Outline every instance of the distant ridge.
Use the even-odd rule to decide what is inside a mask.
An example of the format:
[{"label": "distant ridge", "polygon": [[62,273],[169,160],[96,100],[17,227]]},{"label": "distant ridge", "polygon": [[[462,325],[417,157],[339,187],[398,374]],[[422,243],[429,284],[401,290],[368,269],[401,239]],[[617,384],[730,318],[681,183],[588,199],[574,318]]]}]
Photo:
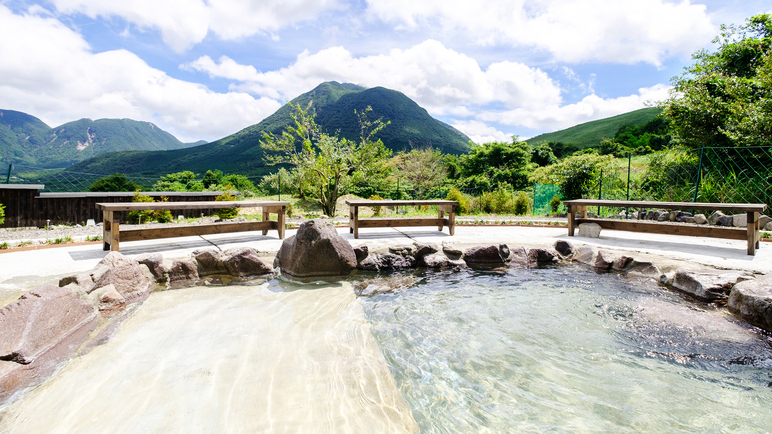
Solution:
[{"label": "distant ridge", "polygon": [[[318,124],[327,132],[353,140],[359,140],[359,126],[353,110],[362,111],[369,105],[374,109],[368,116],[372,119],[382,118],[392,123],[378,134],[387,147],[395,151],[408,150],[412,147],[430,146],[455,155],[469,151],[469,138],[458,130],[431,117],[428,112],[402,93],[381,87],[367,89],[350,83],[325,82],[308,92],[293,99],[291,103],[305,108],[310,101]],[[234,134],[207,144],[190,148],[163,152],[123,152],[104,154],[71,166],[73,171],[96,173],[108,173],[117,172],[145,176],[155,176],[187,170],[202,173],[208,170],[219,169],[226,173],[236,173],[251,176],[264,175],[275,169],[263,163],[263,151],[259,144],[265,131],[278,135],[291,123],[291,106],[285,105],[263,120]]]},{"label": "distant ridge", "polygon": [[529,144],[534,145],[541,142],[556,142],[571,143],[577,146],[581,149],[596,145],[604,138],[613,138],[620,126],[627,124],[632,125],[637,125],[645,123],[655,118],[662,111],[658,108],[644,108],[638,110],[602,119],[584,123],[565,129],[549,133],[539,135],[527,140]]},{"label": "distant ridge", "polygon": [[51,128],[39,119],[26,113],[10,110],[0,110],[0,163],[12,163],[42,168],[51,168],[64,167],[106,152],[125,150],[166,150],[183,148],[190,145],[181,142],[172,135],[149,122],[144,122],[127,119],[82,119]]}]

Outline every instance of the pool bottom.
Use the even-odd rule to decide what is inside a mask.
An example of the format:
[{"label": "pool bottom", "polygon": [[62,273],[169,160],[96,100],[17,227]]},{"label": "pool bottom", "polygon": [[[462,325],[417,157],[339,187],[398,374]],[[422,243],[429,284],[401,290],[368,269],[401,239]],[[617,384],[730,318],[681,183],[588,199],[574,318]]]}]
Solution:
[{"label": "pool bottom", "polygon": [[422,432],[760,432],[772,427],[772,353],[769,336],[708,306],[698,307],[655,285],[636,283],[612,274],[599,275],[578,266],[538,270],[510,270],[507,274],[429,275],[418,285],[404,291],[361,299],[379,345]]},{"label": "pool bottom", "polygon": [[70,361],[59,373],[0,412],[0,432],[93,433],[116,432],[417,432],[416,425],[365,322],[361,306],[349,284],[284,291],[273,282],[257,286],[198,287],[154,293],[121,327],[111,341],[88,354]]}]

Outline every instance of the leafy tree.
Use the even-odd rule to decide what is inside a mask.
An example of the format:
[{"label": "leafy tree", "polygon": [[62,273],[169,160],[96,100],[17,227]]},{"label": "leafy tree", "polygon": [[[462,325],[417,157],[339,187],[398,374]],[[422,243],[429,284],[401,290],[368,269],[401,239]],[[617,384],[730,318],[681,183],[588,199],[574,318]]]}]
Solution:
[{"label": "leafy tree", "polygon": [[196,174],[190,171],[183,171],[162,176],[152,187],[154,191],[202,191],[205,189],[204,184],[201,180],[196,179]]},{"label": "leafy tree", "polygon": [[140,189],[140,187],[135,183],[129,180],[125,174],[119,173],[114,173],[96,181],[89,187],[88,191],[93,192],[132,192]]},{"label": "leafy tree", "polygon": [[0,225],[4,224],[4,212],[5,206],[1,204],[0,205]]},{"label": "leafy tree", "polygon": [[565,200],[578,199],[586,195],[591,191],[595,189],[600,170],[610,166],[615,158],[609,155],[602,156],[595,153],[586,153],[567,157],[556,164],[535,169],[530,180],[543,184],[554,184],[559,186],[561,195]]},{"label": "leafy tree", "polygon": [[431,188],[437,186],[440,182],[446,178],[447,173],[442,154],[439,150],[428,148],[422,149],[413,149],[409,152],[400,152],[395,158],[396,162],[397,174],[400,178],[405,180],[418,189],[422,199]]},{"label": "leafy tree", "polygon": [[525,188],[528,184],[528,174],[532,167],[531,160],[532,148],[525,142],[519,141],[517,136],[513,136],[511,143],[503,142],[493,142],[480,145],[474,145],[470,153],[459,158],[457,168],[449,170],[460,180],[459,184],[469,187],[490,190],[498,184],[507,184],[516,189]]},{"label": "leafy tree", "polygon": [[547,142],[541,142],[534,146],[533,149],[534,151],[531,157],[531,161],[541,167],[556,163],[558,160],[552,149]]},{"label": "leafy tree", "polygon": [[327,215],[334,216],[337,199],[342,191],[346,191],[354,184],[383,176],[387,168],[386,161],[392,152],[386,148],[381,140],[374,140],[374,136],[389,123],[383,123],[380,119],[373,121],[367,120],[367,114],[371,111],[370,106],[362,112],[355,112],[358,118],[360,127],[360,139],[359,143],[322,132],[309,111],[311,107],[310,102],[305,109],[299,106],[293,106],[292,118],[295,125],[287,127],[280,138],[265,132],[260,143],[262,148],[272,152],[264,156],[266,162],[271,165],[285,163],[292,165],[292,172],[297,178],[308,182],[308,194],[318,202]]},{"label": "leafy tree", "polygon": [[712,41],[718,46],[715,52],[700,50],[693,55],[694,65],[687,67],[682,75],[673,79],[673,88],[669,98],[661,104],[665,115],[670,121],[674,135],[682,143],[693,148],[705,146],[744,146],[769,145],[772,140],[772,55],[770,48],[772,44],[772,14],[763,14],[750,17],[743,26],[721,26],[721,34]]}]

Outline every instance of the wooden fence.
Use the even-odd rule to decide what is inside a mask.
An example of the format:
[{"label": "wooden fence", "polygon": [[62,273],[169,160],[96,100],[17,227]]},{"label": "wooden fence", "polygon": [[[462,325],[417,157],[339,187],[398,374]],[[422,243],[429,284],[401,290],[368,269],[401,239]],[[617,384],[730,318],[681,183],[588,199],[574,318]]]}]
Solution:
[{"label": "wooden fence", "polygon": [[[44,227],[48,224],[84,224],[89,219],[93,219],[97,222],[102,221],[102,212],[96,209],[95,204],[102,202],[131,202],[134,193],[126,192],[93,193],[89,192],[53,193],[39,193],[44,185],[6,184],[0,184],[0,204],[5,205],[5,222],[0,227],[10,228],[17,227]],[[156,199],[167,197],[170,202],[207,201],[212,201],[224,192],[142,192]],[[209,217],[215,210],[183,210],[175,213],[174,217],[181,215],[188,217],[199,217],[203,214]]]}]

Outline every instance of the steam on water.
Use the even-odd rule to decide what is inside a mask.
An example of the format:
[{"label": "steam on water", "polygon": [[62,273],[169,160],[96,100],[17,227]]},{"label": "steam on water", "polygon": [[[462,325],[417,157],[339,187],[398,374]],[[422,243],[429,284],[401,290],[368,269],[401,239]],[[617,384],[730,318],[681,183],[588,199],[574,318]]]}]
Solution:
[{"label": "steam on water", "polygon": [[769,336],[710,307],[700,307],[650,283],[632,282],[615,275],[600,275],[573,267],[556,269],[511,271],[506,275],[486,274],[472,276],[440,275],[427,276],[421,285],[405,291],[364,299],[365,313],[401,390],[423,432],[587,431],[632,432],[754,432],[772,427],[772,352]]}]

